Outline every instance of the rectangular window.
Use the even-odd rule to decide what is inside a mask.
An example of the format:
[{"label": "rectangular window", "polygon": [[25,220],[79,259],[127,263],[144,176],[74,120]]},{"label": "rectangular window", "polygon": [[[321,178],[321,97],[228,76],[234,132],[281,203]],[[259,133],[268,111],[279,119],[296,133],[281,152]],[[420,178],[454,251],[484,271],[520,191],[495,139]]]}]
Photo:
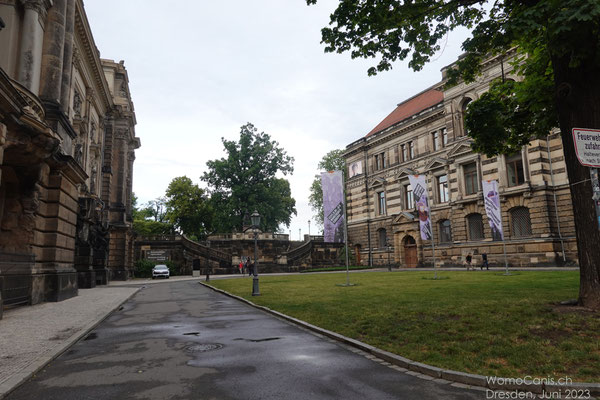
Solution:
[{"label": "rectangular window", "polygon": [[412,209],[415,207],[413,194],[411,185],[409,184],[404,186],[405,200],[405,208],[408,209]]},{"label": "rectangular window", "polygon": [[387,167],[386,162],[385,153],[381,153],[380,155],[381,165],[381,169],[383,169]]},{"label": "rectangular window", "polygon": [[384,192],[380,192],[378,193],[379,215],[385,215],[385,208],[386,204],[385,203],[385,194]]},{"label": "rectangular window", "polygon": [[444,203],[449,201],[449,200],[448,180],[447,175],[442,175],[437,178],[438,188],[438,199],[439,203]]},{"label": "rectangular window", "polygon": [[409,149],[409,155],[410,159],[413,159],[415,157],[414,146],[414,141],[413,143],[412,141],[408,143]]},{"label": "rectangular window", "polygon": [[524,171],[522,159],[520,152],[510,157],[508,157],[506,162],[507,168],[508,186],[515,186],[523,184],[525,182],[524,177]]},{"label": "rectangular window", "polygon": [[477,193],[478,189],[477,167],[476,163],[471,163],[463,166],[464,177],[465,185],[465,195],[469,195]]},{"label": "rectangular window", "polygon": [[439,150],[440,146],[439,145],[439,131],[436,131],[432,133],[433,151],[435,151]]},{"label": "rectangular window", "polygon": [[404,145],[401,145],[402,153],[402,161],[404,162],[408,160],[408,154],[406,144],[402,144]]},{"label": "rectangular window", "polygon": [[442,128],[441,132],[442,138],[442,147],[446,147],[448,143],[448,134],[446,128]]}]

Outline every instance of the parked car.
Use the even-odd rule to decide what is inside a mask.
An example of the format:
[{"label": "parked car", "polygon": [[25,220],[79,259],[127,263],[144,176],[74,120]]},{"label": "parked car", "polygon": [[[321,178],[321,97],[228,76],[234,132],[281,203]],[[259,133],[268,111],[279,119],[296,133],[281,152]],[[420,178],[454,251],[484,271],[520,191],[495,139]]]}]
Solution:
[{"label": "parked car", "polygon": [[160,264],[153,267],[152,272],[152,279],[154,279],[158,277],[169,278],[170,274],[168,267],[165,265]]}]

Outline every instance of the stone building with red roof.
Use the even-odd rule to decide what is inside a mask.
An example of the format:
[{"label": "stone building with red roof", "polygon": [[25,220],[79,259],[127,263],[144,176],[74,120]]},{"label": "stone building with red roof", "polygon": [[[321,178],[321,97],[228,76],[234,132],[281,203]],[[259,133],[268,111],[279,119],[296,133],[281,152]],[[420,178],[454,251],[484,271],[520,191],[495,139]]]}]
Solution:
[{"label": "stone building with red roof", "polygon": [[[478,98],[487,90],[491,81],[496,78],[515,79],[507,62],[493,57],[485,63],[482,76],[475,82],[445,89],[445,67],[441,82],[402,102],[382,121],[363,137],[347,146],[344,157],[348,168],[346,187],[349,243],[359,265],[393,265],[401,267],[432,267],[435,247],[435,265],[444,267],[463,266],[467,254],[474,255],[474,263],[481,263],[481,254],[486,253],[491,266],[504,266],[504,247],[509,266],[551,266],[577,264],[577,252],[569,185],[559,132],[550,132],[546,138],[533,140],[518,153],[489,158],[471,150],[472,139],[465,134],[464,115],[469,102]],[[421,239],[409,175],[426,175],[434,243]],[[504,242],[493,239],[484,207],[482,179],[499,181]]]}]

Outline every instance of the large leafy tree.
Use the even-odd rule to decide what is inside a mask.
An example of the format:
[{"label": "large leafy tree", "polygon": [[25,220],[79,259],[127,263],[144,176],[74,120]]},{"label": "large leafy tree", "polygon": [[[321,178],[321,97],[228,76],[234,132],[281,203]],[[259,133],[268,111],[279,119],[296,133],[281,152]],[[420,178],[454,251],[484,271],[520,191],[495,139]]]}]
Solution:
[{"label": "large leafy tree", "polygon": [[211,190],[211,200],[216,212],[216,226],[219,231],[226,232],[243,229],[244,223],[248,223],[247,217],[256,209],[261,215],[261,229],[265,231],[277,231],[281,223],[289,226],[292,214],[296,214],[295,201],[292,197],[289,182],[277,174],[287,175],[293,173],[293,159],[267,134],[258,132],[253,124],[249,123],[241,127],[239,141],[222,140],[226,155],[223,159],[212,160],[207,162],[208,171],[203,174],[202,178],[208,185]]},{"label": "large leafy tree", "polygon": [[[320,175],[316,175],[310,187],[309,203],[315,215],[314,216],[319,226],[323,227],[323,194]],[[320,160],[317,166],[319,171],[332,171],[339,170],[343,171],[344,183],[346,179],[345,159],[343,157],[343,150],[336,149],[329,152]]]},{"label": "large leafy tree", "polygon": [[193,183],[191,179],[186,176],[174,178],[170,183],[166,191],[166,219],[179,231],[194,240],[202,239],[212,232],[213,228],[213,209],[208,196],[205,191],[197,185]]},{"label": "large leafy tree", "polygon": [[[330,26],[321,30],[326,52],[351,52],[352,57],[379,58],[377,63],[367,71],[371,75],[390,69],[394,61],[409,58],[409,67],[420,70],[440,48],[446,33],[460,26],[472,29],[472,37],[462,44],[466,54],[450,72],[450,84],[462,78],[467,82],[473,81],[479,73],[482,61],[491,56],[503,56],[516,46],[521,56],[514,68],[521,76],[518,82],[496,82],[488,93],[470,104],[466,123],[475,142],[474,148],[489,155],[512,152],[535,137],[546,136],[552,127],[560,127],[574,210],[580,268],[580,284],[579,301],[581,305],[600,311],[600,235],[596,218],[588,169],[580,165],[576,157],[571,133],[573,128],[600,128],[600,2],[596,0],[497,0],[492,2],[471,0],[341,0],[330,18]],[[306,0],[309,5],[318,0]]]}]

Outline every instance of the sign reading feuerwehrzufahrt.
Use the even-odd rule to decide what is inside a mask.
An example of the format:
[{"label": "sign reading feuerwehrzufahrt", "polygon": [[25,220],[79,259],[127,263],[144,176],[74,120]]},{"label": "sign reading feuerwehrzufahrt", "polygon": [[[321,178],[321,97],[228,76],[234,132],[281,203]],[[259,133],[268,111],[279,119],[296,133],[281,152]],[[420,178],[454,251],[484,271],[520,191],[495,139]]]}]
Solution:
[{"label": "sign reading feuerwehrzufahrt", "polygon": [[575,146],[576,154],[580,163],[585,166],[596,168],[600,168],[600,130],[577,128],[573,128],[572,133]]}]

